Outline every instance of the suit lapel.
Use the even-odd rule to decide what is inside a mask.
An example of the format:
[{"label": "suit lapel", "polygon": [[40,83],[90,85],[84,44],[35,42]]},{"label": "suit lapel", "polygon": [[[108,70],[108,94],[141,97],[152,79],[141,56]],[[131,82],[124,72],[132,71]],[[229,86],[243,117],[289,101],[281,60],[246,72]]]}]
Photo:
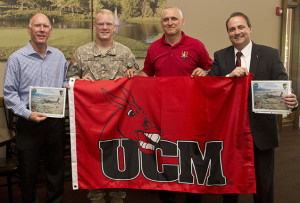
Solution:
[{"label": "suit lapel", "polygon": [[226,51],[226,61],[227,65],[228,73],[231,73],[235,68],[235,59],[234,52],[234,48],[235,47],[231,46],[228,49],[227,53]]},{"label": "suit lapel", "polygon": [[255,75],[257,71],[260,58],[261,57],[259,48],[254,42],[252,46],[251,60],[250,64],[250,68],[249,72],[254,74],[253,80],[254,78],[255,80]]}]

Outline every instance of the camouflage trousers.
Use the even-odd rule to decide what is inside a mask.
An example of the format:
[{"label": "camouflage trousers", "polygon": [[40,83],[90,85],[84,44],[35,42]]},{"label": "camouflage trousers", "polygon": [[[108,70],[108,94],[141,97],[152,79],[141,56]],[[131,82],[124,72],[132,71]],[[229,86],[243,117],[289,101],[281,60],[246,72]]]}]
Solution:
[{"label": "camouflage trousers", "polygon": [[[99,200],[105,197],[105,191],[102,189],[89,189],[89,191],[87,195],[87,198],[92,201],[93,200]],[[126,196],[126,189],[109,189],[109,197],[112,199],[124,199]]]}]

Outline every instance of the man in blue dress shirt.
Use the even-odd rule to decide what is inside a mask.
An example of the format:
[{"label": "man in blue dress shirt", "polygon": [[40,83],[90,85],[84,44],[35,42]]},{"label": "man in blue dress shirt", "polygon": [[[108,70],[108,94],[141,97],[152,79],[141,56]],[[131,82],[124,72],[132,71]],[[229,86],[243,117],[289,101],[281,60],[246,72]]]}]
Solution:
[{"label": "man in blue dress shirt", "polygon": [[35,186],[39,169],[40,157],[43,155],[45,171],[47,182],[47,189],[46,202],[62,202],[64,185],[63,181],[64,157],[64,118],[48,118],[44,113],[33,112],[29,110],[29,92],[30,86],[51,87],[65,87],[67,83],[66,75],[67,67],[67,62],[62,52],[55,48],[48,46],[46,43],[52,32],[50,21],[44,14],[39,13],[31,16],[27,30],[31,39],[26,46],[13,53],[8,59],[6,68],[4,84],[4,101],[7,108],[11,110],[18,116],[17,127],[16,143],[18,154],[20,169],[22,197],[23,202],[38,202],[38,198]]}]

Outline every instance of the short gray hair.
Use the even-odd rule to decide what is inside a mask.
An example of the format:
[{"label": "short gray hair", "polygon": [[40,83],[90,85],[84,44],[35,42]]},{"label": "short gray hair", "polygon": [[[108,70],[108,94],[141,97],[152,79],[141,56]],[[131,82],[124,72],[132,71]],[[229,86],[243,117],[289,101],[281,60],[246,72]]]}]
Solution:
[{"label": "short gray hair", "polygon": [[162,12],[161,15],[162,17],[162,15],[165,10],[173,8],[178,10],[180,17],[180,19],[183,19],[183,15],[181,10],[177,7],[169,7],[165,8]]}]

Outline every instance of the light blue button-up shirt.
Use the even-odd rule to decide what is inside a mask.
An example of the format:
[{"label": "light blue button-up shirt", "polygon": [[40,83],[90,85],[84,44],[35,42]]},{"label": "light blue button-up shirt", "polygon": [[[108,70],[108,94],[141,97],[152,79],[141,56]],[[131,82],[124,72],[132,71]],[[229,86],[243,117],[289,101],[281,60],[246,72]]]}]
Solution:
[{"label": "light blue button-up shirt", "polygon": [[7,61],[4,84],[4,89],[3,93],[4,97],[4,101],[7,108],[12,110],[16,115],[29,119],[31,112],[28,108],[29,102],[29,94],[30,86],[51,87],[64,87],[67,83],[66,75],[67,69],[67,62],[62,52],[55,48],[49,46],[48,45],[43,59],[33,48],[29,41],[27,46],[23,47],[12,54]]}]

